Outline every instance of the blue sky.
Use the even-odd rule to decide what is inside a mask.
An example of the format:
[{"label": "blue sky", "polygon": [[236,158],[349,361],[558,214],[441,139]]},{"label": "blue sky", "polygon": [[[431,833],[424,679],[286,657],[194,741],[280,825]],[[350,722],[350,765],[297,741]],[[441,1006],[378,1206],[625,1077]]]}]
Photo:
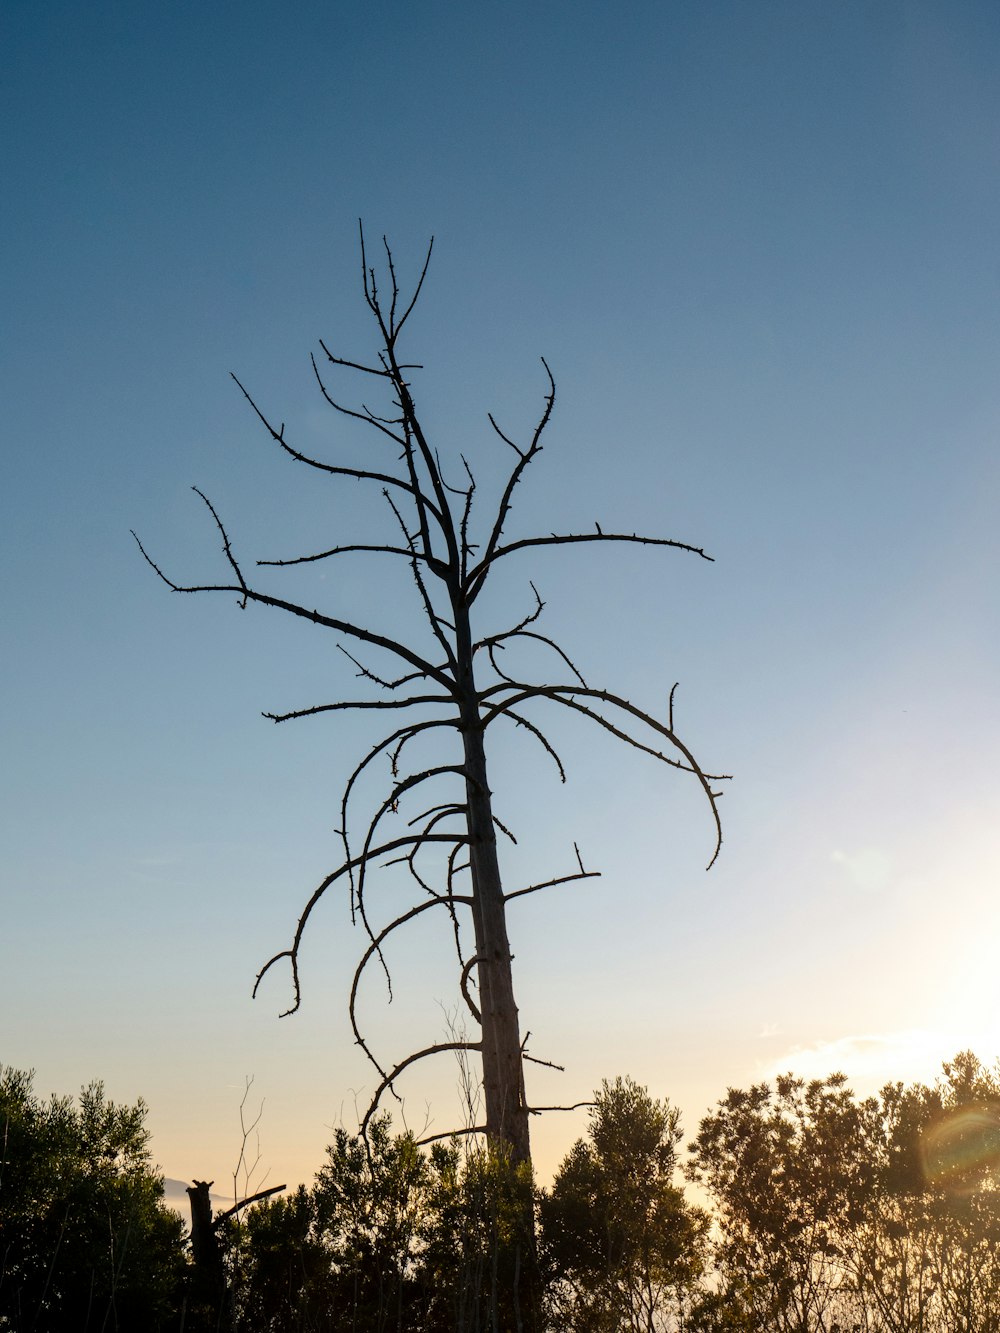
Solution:
[{"label": "blue sky", "polygon": [[[572,775],[565,791],[519,738],[498,748],[493,787],[522,839],[507,866],[512,881],[563,872],[575,841],[604,879],[519,905],[511,923],[521,1016],[537,1054],[568,1066],[534,1085],[538,1101],[578,1100],[603,1077],[628,1072],[681,1105],[688,1129],[723,1090],[793,1064],[864,1081],[932,1075],[959,1044],[1000,1055],[997,742],[1000,131],[1000,18],[992,3],[750,3],[566,4],[34,5],[12,0],[2,18],[2,383],[6,445],[2,493],[4,922],[0,976],[0,1060],[36,1070],[43,1092],[103,1077],[115,1098],[149,1100],[157,1159],[171,1177],[224,1178],[237,1154],[238,1104],[247,1074],[266,1103],[261,1146],[273,1179],[308,1179],[338,1121],[349,1122],[372,1080],[349,1042],[342,1004],[358,943],[342,900],[327,901],[306,947],[304,1009],[286,1020],[282,977],[251,1003],[251,981],[334,858],[338,786],[372,733],[348,720],[273,727],[258,715],[354,690],[350,668],[328,642],[222,600],[171,597],[137,558],[129,528],[181,579],[218,571],[221,554],[190,485],[209,493],[248,560],[364,535],[383,519],[352,492],[327,492],[276,455],[229,378],[230,370],[309,448],[348,455],[360,445],[318,402],[307,357],[320,337],[350,357],[372,349],[358,282],[357,219],[392,240],[401,272],[413,275],[432,233],[435,259],[409,336],[419,405],[444,458],[467,452],[484,488],[503,462],[484,413],[523,433],[542,403],[544,354],[558,379],[557,410],[531,485],[520,488],[512,532],[622,526],[704,545],[716,562],[630,549],[512,558],[483,628],[522,610],[533,578],[546,600],[547,626],[592,677],[655,709],[678,678],[678,729],[708,766],[730,773],[723,856],[706,877],[712,831],[693,790],[584,731],[558,731]],[[394,1055],[441,1037],[455,995],[444,941],[429,932],[399,956],[400,997],[387,1009],[373,987],[366,1009],[381,1048]],[[394,629],[409,622],[411,585],[360,561],[323,589],[331,604]],[[407,1086],[407,1121],[451,1124],[456,1073],[442,1065]],[[554,1116],[534,1131],[543,1173],[568,1147],[580,1121]]]}]

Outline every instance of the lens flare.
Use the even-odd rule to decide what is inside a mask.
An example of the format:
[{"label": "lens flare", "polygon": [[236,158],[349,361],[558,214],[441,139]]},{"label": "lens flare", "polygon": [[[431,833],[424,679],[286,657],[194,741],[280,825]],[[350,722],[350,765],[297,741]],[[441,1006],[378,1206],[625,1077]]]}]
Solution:
[{"label": "lens flare", "polygon": [[1000,1108],[966,1107],[955,1111],[924,1132],[921,1143],[924,1172],[928,1182],[944,1187],[951,1193],[967,1194],[973,1192],[991,1175],[1000,1173]]}]

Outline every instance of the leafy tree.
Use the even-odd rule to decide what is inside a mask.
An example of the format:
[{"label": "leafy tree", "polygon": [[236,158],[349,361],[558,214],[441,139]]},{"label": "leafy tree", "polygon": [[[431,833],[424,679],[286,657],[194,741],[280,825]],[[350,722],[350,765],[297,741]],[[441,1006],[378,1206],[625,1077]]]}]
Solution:
[{"label": "leafy tree", "polygon": [[690,1176],[708,1188],[715,1202],[720,1235],[716,1257],[726,1291],[755,1328],[788,1331],[826,1328],[841,1317],[846,1296],[842,1259],[852,1230],[865,1214],[874,1186],[874,1169],[865,1150],[864,1120],[875,1110],[872,1102],[859,1107],[842,1074],[805,1082],[788,1074],[777,1079],[774,1089],[761,1083],[747,1092],[731,1089],[714,1114],[703,1119],[691,1150]]},{"label": "leafy tree", "polygon": [[[247,573],[217,509],[200,491],[221,539],[226,569],[218,579],[197,584],[178,584],[142,552],[161,579],[176,593],[224,592],[247,604],[304,620],[352,646],[345,652],[374,694],[266,714],[276,722],[347,710],[388,710],[401,721],[360,760],[348,779],[341,801],[343,860],[308,897],[290,944],[265,963],[257,981],[279,960],[290,964],[295,1008],[300,1001],[299,948],[309,917],[331,884],[349,884],[352,910],[370,939],[354,978],[349,1009],[355,1037],[377,1071],[378,1084],[361,1128],[370,1129],[383,1096],[414,1062],[450,1050],[475,1051],[481,1063],[485,1110],[484,1130],[495,1144],[506,1144],[514,1164],[530,1160],[528,1124],[531,1107],[524,1086],[525,1049],[514,996],[507,905],[522,895],[589,876],[578,853],[570,871],[513,890],[502,883],[497,834],[508,832],[495,812],[487,768],[487,732],[512,725],[539,747],[565,780],[563,765],[539,722],[546,709],[586,719],[652,759],[691,774],[707,798],[717,853],[721,837],[715,778],[705,772],[674,729],[673,693],[664,718],[655,717],[614,692],[590,686],[566,653],[536,627],[544,605],[535,588],[515,623],[485,628],[479,623],[480,599],[497,566],[529,548],[634,543],[706,555],[686,542],[594,528],[511,539],[506,531],[516,489],[539,454],[555,403],[555,383],[544,361],[547,392],[534,429],[519,443],[489,416],[490,426],[514,459],[481,524],[477,522],[481,494],[464,455],[447,466],[441,461],[415,405],[411,380],[420,367],[404,359],[403,335],[421,291],[431,253],[409,300],[400,291],[391,250],[385,245],[385,283],[368,262],[362,235],[361,254],[364,299],[375,326],[380,350],[366,362],[343,358],[320,343],[330,374],[355,373],[385,401],[377,406],[346,407],[312,364],[322,396],[342,421],[364,427],[370,445],[386,450],[349,463],[308,456],[238,386],[279,449],[294,461],[331,480],[349,479],[380,488],[389,530],[345,540],[337,534],[322,548],[303,555],[259,561],[257,565],[288,568],[351,560],[358,552],[398,562],[425,625],[424,642],[403,640],[395,626],[371,627],[346,618],[336,604],[321,611],[313,600],[291,600],[279,585],[262,586]],[[438,1042],[391,1062],[376,1056],[358,1025],[357,998],[362,975],[374,961],[388,971],[382,948],[391,935],[430,909],[447,916],[456,935],[456,986],[480,1032],[476,1039]],[[418,901],[381,926],[373,919],[367,890],[374,868],[401,863],[409,873]],[[373,763],[388,760],[390,782],[354,837],[353,799]],[[526,646],[547,656],[555,673],[538,680],[523,677],[510,649]],[[458,741],[429,761],[421,746],[437,738]],[[432,885],[425,860],[432,853],[445,865],[444,877]],[[392,663],[388,671],[352,655],[367,652]]]},{"label": "leafy tree", "polygon": [[890,1084],[881,1091],[878,1116],[871,1122],[865,1148],[878,1171],[878,1185],[847,1255],[849,1268],[858,1288],[889,1330],[961,1330],[965,1333],[991,1333],[1000,1328],[1000,1082],[995,1071],[987,1071],[971,1052],[962,1052],[943,1066],[943,1076],[933,1086]]},{"label": "leafy tree", "polygon": [[533,1204],[530,1172],[491,1147],[439,1142],[427,1154],[407,1135],[392,1135],[386,1115],[373,1120],[367,1144],[340,1129],[313,1186],[287,1198],[251,1205],[239,1226],[232,1225],[226,1235],[230,1267],[239,1270],[235,1301],[237,1327],[258,1330],[322,1330],[326,1333],[377,1333],[388,1329],[427,1333],[483,1333],[531,1326],[533,1313],[519,1308],[520,1286],[515,1271],[532,1251],[523,1220]]},{"label": "leafy tree", "polygon": [[461,1146],[456,1138],[450,1144],[436,1143],[430,1151],[430,1175],[417,1269],[426,1297],[423,1328],[448,1333],[480,1333],[536,1327],[538,1294],[533,1284],[520,1281],[521,1273],[534,1266],[535,1242],[533,1233],[534,1185],[528,1164],[515,1162],[506,1145],[468,1142]]},{"label": "leafy tree", "polygon": [[840,1075],[807,1083],[790,1075],[745,1091],[732,1090],[700,1127],[692,1149],[691,1175],[709,1190],[717,1207],[719,1290],[702,1302],[697,1328],[805,1331],[857,1328],[878,1333],[995,1333],[1000,1327],[1000,1082],[968,1051],[944,1066],[944,1077],[933,1086],[889,1084],[878,1097],[857,1101]]},{"label": "leafy tree", "polygon": [[83,1089],[77,1103],[67,1097],[40,1098],[33,1090],[33,1075],[0,1066],[0,1328],[31,1330],[165,1329],[174,1327],[184,1271],[183,1228],[179,1217],[163,1203],[163,1182],[150,1165],[145,1103],[125,1106],[108,1101],[99,1081]]},{"label": "leafy tree", "polygon": [[544,1270],[549,1283],[553,1327],[589,1333],[626,1329],[646,1333],[662,1328],[686,1306],[704,1264],[708,1218],[688,1204],[674,1180],[680,1137],[678,1112],[666,1102],[657,1101],[632,1080],[619,1078],[612,1084],[605,1081],[596,1097],[587,1139],[578,1141],[559,1169],[550,1192],[539,1202]]},{"label": "leafy tree", "polygon": [[391,1328],[409,1327],[415,1293],[412,1271],[413,1255],[421,1220],[428,1175],[427,1161],[410,1134],[392,1136],[387,1114],[371,1121],[367,1144],[340,1127],[327,1153],[327,1162],[317,1175],[312,1195],[316,1216],[315,1233],[327,1253],[336,1281],[337,1320],[334,1328],[380,1331]]},{"label": "leafy tree", "polygon": [[240,1223],[230,1222],[225,1235],[232,1265],[240,1271],[234,1297],[236,1327],[259,1333],[316,1333],[337,1327],[337,1311],[344,1301],[333,1271],[331,1254],[318,1229],[316,1201],[312,1192],[302,1185],[288,1197],[273,1198],[249,1207]]}]

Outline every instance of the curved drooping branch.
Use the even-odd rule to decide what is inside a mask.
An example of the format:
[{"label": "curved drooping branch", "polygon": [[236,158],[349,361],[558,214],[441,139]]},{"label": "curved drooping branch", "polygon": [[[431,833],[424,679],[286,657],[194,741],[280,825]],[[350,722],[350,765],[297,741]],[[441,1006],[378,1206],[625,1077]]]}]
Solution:
[{"label": "curved drooping branch", "polygon": [[547,636],[531,631],[519,629],[510,632],[499,639],[485,644],[491,665],[497,676],[502,680],[512,685],[517,685],[516,681],[498,666],[495,655],[498,648],[505,649],[511,639],[525,639],[541,643],[552,650],[569,668],[576,677],[582,687],[586,688],[586,681],[566,652],[553,640]]},{"label": "curved drooping branch", "polygon": [[[357,765],[348,778],[341,799],[341,817],[340,834],[347,862],[353,862],[349,838],[348,808],[355,787],[367,769],[378,756],[385,753],[392,746],[396,747],[391,754],[391,769],[393,776],[397,776],[400,747],[419,735],[440,727],[457,727],[458,721],[453,717],[427,720],[413,723],[398,729],[377,743]],[[355,884],[352,868],[350,880],[353,924],[353,909]]]},{"label": "curved drooping branch", "polygon": [[[526,686],[514,684],[518,692],[510,698],[492,706],[484,718],[484,728],[497,718],[509,713],[511,708],[531,699],[546,699],[571,709],[590,719],[624,743],[670,766],[694,774],[706,795],[715,827],[716,838],[714,851],[705,869],[711,869],[721,850],[723,833],[717,802],[722,793],[713,790],[711,782],[728,781],[731,775],[705,773],[690,750],[671,729],[623,698],[608,691],[574,685],[564,686]],[[663,737],[684,757],[684,762],[647,745],[594,710],[579,702],[578,695],[596,699],[622,711]],[[505,682],[484,693],[487,697],[512,687]]]},{"label": "curved drooping branch", "polygon": [[472,906],[472,896],[442,895],[421,903],[398,916],[385,927],[373,938],[358,964],[353,976],[348,1005],[348,1013],[356,1044],[361,1048],[381,1077],[385,1077],[385,1071],[373,1053],[361,1032],[357,1018],[357,1007],[358,991],[364,974],[373,957],[381,957],[381,946],[396,930],[409,923],[433,907],[447,906],[453,914],[455,903]]},{"label": "curved drooping branch", "polygon": [[[355,889],[355,900],[357,909],[369,938],[374,937],[366,915],[364,903],[364,889],[367,870],[371,860],[371,846],[381,819],[391,811],[396,814],[400,801],[407,792],[422,784],[446,773],[464,777],[464,769],[457,765],[443,765],[408,777],[396,783],[371,820],[358,861],[358,873]],[[421,830],[415,837],[415,850],[419,850],[428,839],[430,830]]]},{"label": "curved drooping branch", "polygon": [[502,715],[513,721],[518,727],[522,727],[535,737],[555,763],[561,783],[565,784],[566,780],[565,768],[559,755],[551,743],[541,730],[528,719],[508,707]]},{"label": "curved drooping branch", "polygon": [[376,1090],[360,1125],[360,1134],[364,1137],[372,1118],[376,1114],[382,1097],[388,1089],[395,1093],[394,1084],[399,1075],[416,1062],[436,1054],[458,1051],[482,1051],[482,1042],[451,1041],[434,1044],[412,1053],[399,1062],[383,1078]]},{"label": "curved drooping branch", "polygon": [[[310,896],[298,920],[291,946],[278,952],[268,959],[258,972],[252,992],[254,998],[264,977],[276,963],[283,959],[289,959],[293,979],[294,1001],[291,1007],[281,1013],[280,1017],[289,1016],[299,1008],[301,1000],[301,990],[298,969],[298,957],[305,927],[314,909],[329,887],[359,865],[362,857],[356,857],[350,862],[345,862],[323,879]],[[409,845],[418,840],[415,836],[406,834],[370,851],[370,859],[374,859]],[[431,834],[422,838],[423,842],[455,843],[455,836],[447,834]]]}]

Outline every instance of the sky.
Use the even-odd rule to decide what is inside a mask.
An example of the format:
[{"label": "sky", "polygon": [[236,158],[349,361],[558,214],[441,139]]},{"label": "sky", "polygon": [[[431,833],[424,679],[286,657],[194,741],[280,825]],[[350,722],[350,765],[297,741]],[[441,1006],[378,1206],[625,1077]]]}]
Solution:
[{"label": "sky", "polygon": [[[726,841],[711,871],[712,823],[693,783],[587,728],[551,722],[569,782],[521,735],[499,736],[490,764],[498,814],[519,838],[503,851],[507,886],[568,873],[580,853],[603,877],[522,899],[509,908],[517,1000],[533,1054],[566,1067],[528,1074],[534,1104],[584,1101],[602,1079],[627,1073],[679,1106],[688,1132],[722,1095],[790,1068],[817,1077],[842,1068],[858,1090],[936,1075],[942,1060],[968,1046],[990,1063],[1000,1055],[999,523],[1000,13],[992,2],[814,0],[452,3],[30,4],[3,6],[0,111],[3,456],[2,517],[0,1062],[35,1071],[38,1091],[68,1093],[99,1077],[115,1101],[147,1100],[154,1159],[170,1178],[230,1180],[240,1148],[240,1099],[261,1116],[257,1186],[310,1180],[337,1125],[355,1126],[375,1082],[346,1024],[345,1001],[361,942],[343,893],[323,900],[302,950],[302,1009],[286,1019],[290,979],[276,967],[252,1001],[256,971],[288,941],[306,897],[336,862],[339,788],[377,735],[367,719],[330,716],[275,727],[260,715],[348,697],[360,686],[333,637],[222,597],[172,595],[141,560],[129,529],[178,581],[218,581],[224,556],[194,484],[211,497],[246,563],[387,533],[380,497],[324,480],[281,457],[229,377],[233,371],[300,447],[348,464],[375,446],[322,404],[308,360],[319,342],[359,360],[375,345],[359,282],[358,218],[373,246],[388,235],[403,284],[414,280],[432,234],[434,258],[405,342],[418,409],[447,470],[468,457],[484,496],[510,462],[485,413],[523,439],[542,407],[545,356],[558,387],[544,451],[519,489],[508,533],[632,530],[694,543],[714,559],[633,547],[528,551],[512,557],[482,609],[482,633],[505,627],[531,607],[531,580],[546,602],[543,625],[593,681],[662,716],[674,680],[676,730],[709,770],[733,775],[721,804]],[[395,948],[393,1004],[374,979],[361,998],[367,1032],[387,1060],[443,1038],[461,1018],[449,938],[429,925]],[[412,581],[384,563],[352,557],[322,575],[263,570],[269,584],[394,633],[418,634]],[[458,1070],[447,1056],[403,1079],[401,1124],[435,1133],[463,1123]],[[533,1122],[536,1164],[545,1181],[587,1123],[583,1110]]]}]

